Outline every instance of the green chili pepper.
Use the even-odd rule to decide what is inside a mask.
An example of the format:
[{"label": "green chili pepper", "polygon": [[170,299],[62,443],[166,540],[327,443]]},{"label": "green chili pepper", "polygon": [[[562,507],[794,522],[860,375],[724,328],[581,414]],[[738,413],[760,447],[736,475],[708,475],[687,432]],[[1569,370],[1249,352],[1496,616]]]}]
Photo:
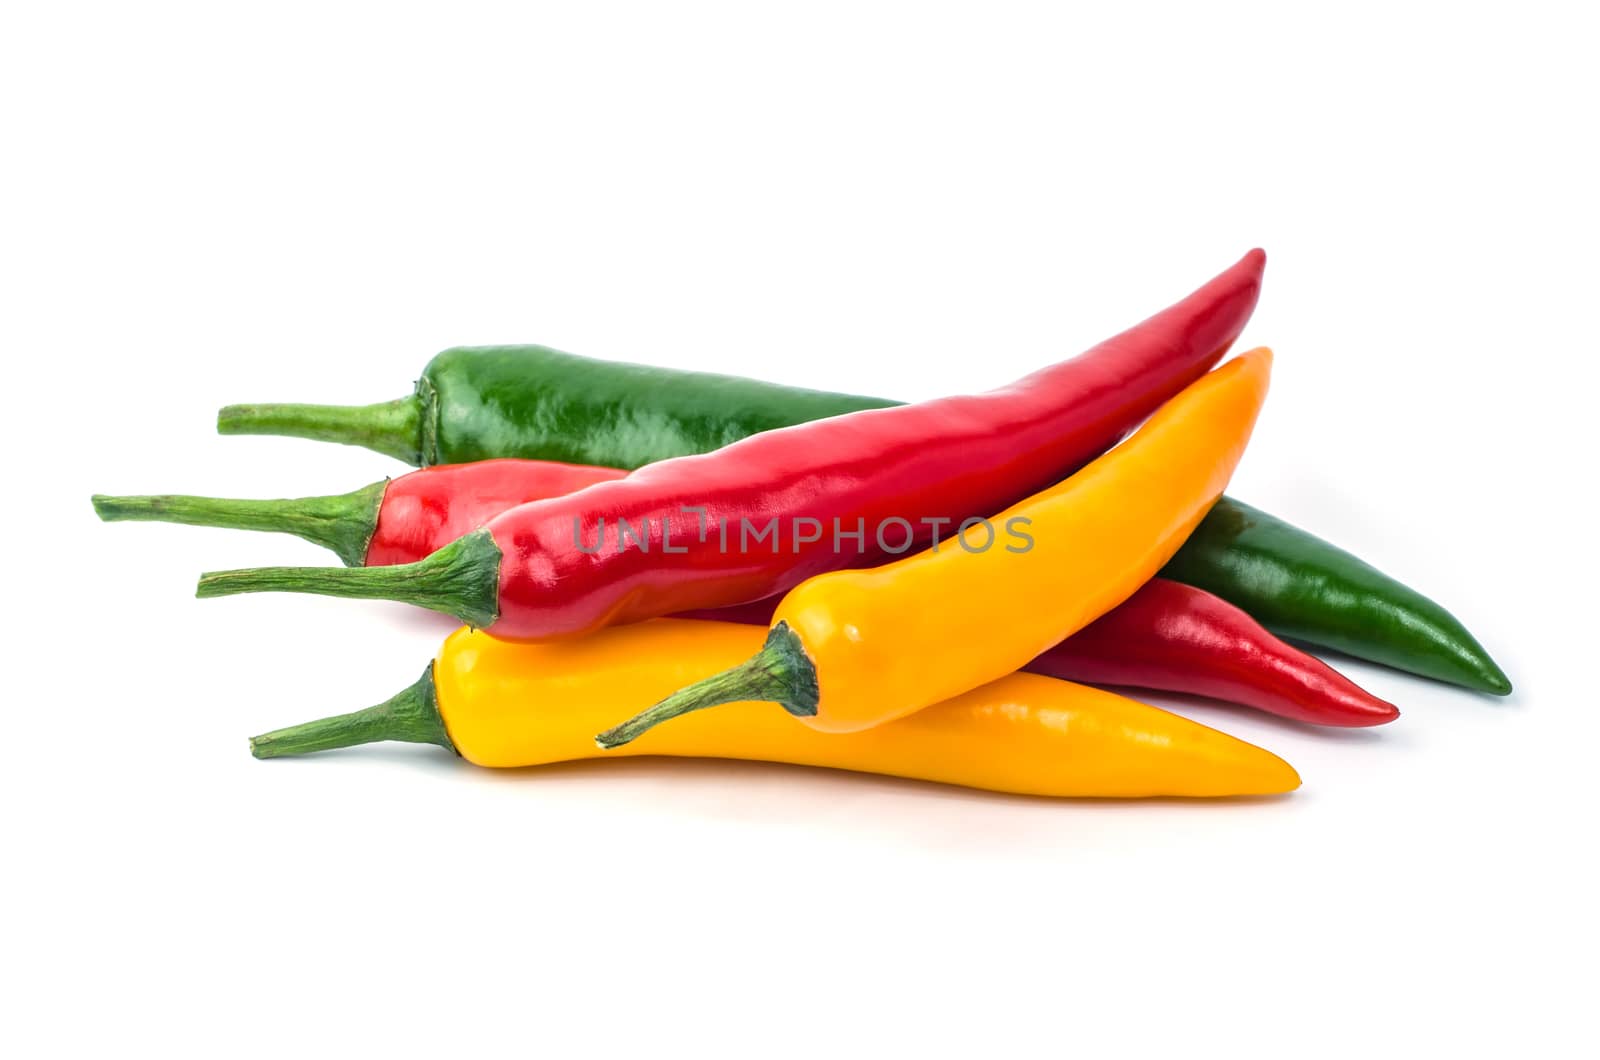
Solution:
[{"label": "green chili pepper", "polygon": [[1259,510],[1225,497],[1215,506],[1161,574],[1206,590],[1240,607],[1274,633],[1475,690],[1501,695],[1511,692],[1511,682],[1466,628],[1441,606],[1332,544]]},{"label": "green chili pepper", "polygon": [[[426,367],[413,395],[390,402],[357,407],[286,404],[235,405],[221,410],[217,426],[223,434],[279,434],[365,446],[420,467],[511,457],[633,469],[659,460],[717,449],[750,434],[854,411],[898,405],[896,401],[793,388],[735,377],[588,359],[537,346],[457,347],[440,353]],[[1164,575],[1204,589],[1233,603],[1279,634],[1496,695],[1510,692],[1510,681],[1466,629],[1443,608],[1327,542],[1248,506],[1223,498],[1169,565]]]},{"label": "green chili pepper", "polygon": [[273,434],[360,445],[420,467],[513,457],[633,469],[659,460],[715,450],[752,434],[859,410],[894,406],[900,402],[789,387],[742,378],[586,359],[542,346],[452,347],[427,364],[412,396],[368,406],[261,404],[228,406],[219,412],[218,431],[224,434]]}]

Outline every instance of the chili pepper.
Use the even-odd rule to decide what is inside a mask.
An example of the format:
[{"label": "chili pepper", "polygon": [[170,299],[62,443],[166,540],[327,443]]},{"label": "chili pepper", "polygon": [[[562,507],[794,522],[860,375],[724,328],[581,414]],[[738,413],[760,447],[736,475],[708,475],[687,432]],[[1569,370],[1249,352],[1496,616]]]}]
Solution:
[{"label": "chili pepper", "polygon": [[[1156,689],[1214,697],[1314,724],[1371,725],[1393,720],[1399,713],[1317,660],[1279,641],[1243,612],[1205,591],[1155,578],[1125,602],[1028,665],[1027,669],[1068,680]],[[381,566],[418,561],[522,500],[554,496],[624,474],[617,470],[534,461],[504,460],[465,465],[438,465],[343,495],[279,501],[239,500],[181,496],[95,497],[96,508],[106,520],[149,519],[295,533],[334,549],[351,565]],[[691,613],[692,617],[768,625],[779,599],[771,597],[748,605]]]},{"label": "chili pepper", "polygon": [[[1086,353],[991,393],[860,412],[755,435],[714,452],[655,463],[622,479],[512,509],[418,563],[386,568],[281,568],[212,573],[201,578],[198,596],[277,590],[401,600],[443,611],[505,639],[528,640],[589,632],[602,626],[758,599],[784,591],[815,574],[913,547],[933,530],[987,515],[1049,484],[1112,444],[1214,363],[1242,329],[1257,298],[1264,255],[1253,252],[1188,298]],[[771,554],[750,550],[748,529],[771,533]],[[883,532],[898,522],[908,533],[895,549]],[[616,546],[605,544],[607,523],[615,530]],[[855,548],[841,547],[843,527]],[[671,520],[682,518],[674,545]]]},{"label": "chili pepper", "polygon": [[276,500],[229,499],[177,495],[93,497],[94,509],[107,521],[144,520],[291,533],[331,549],[349,566],[387,566],[418,561],[512,508],[529,501],[568,494],[591,484],[623,477],[627,473],[618,469],[533,460],[501,459],[461,465],[437,465],[340,495]]},{"label": "chili pepper", "polygon": [[[1269,752],[1186,719],[1110,693],[1035,675],[1015,674],[869,732],[840,736],[822,735],[756,703],[739,704],[648,735],[622,753],[773,761],[891,775],[1021,794],[1102,797],[1255,795],[1288,792],[1300,785],[1293,767]],[[446,640],[435,661],[416,684],[382,704],[358,712],[278,730],[250,741],[257,758],[299,754],[384,740],[438,744],[483,767],[516,767],[595,757],[594,728],[627,704],[658,697],[697,674],[732,664],[761,645],[762,632],[747,625],[662,619],[559,643],[511,644],[463,628]]]},{"label": "chili pepper", "polygon": [[295,404],[248,404],[225,407],[218,414],[219,433],[285,435],[364,446],[417,466],[516,457],[635,468],[664,459],[715,450],[749,435],[850,412],[899,404],[888,400],[795,388],[736,377],[589,360],[538,345],[457,347],[441,352],[426,366],[412,396],[388,402],[356,407]]},{"label": "chili pepper", "polygon": [[804,582],[779,603],[764,648],[742,664],[687,687],[596,738],[604,749],[627,743],[655,725],[688,712],[740,700],[771,700],[819,730],[838,734],[872,727],[1012,672],[1127,599],[1164,564],[1221,495],[1243,451],[1267,390],[1272,353],[1261,348],[1241,356],[1187,388],[1125,442],[1074,475],[997,516],[996,522],[1025,518],[1037,547],[1023,550],[932,549],[873,570],[833,572]]},{"label": "chili pepper", "polygon": [[1372,695],[1323,662],[1279,640],[1239,608],[1203,590],[1161,578],[1152,579],[1121,604],[1026,665],[1028,671],[1084,683],[1136,687],[1211,697],[1311,724],[1347,727],[1377,725],[1397,719],[1399,711],[1391,704]]},{"label": "chili pepper", "polygon": [[1431,678],[1502,696],[1511,692],[1511,682],[1472,635],[1444,608],[1347,552],[1259,510],[1225,497],[1164,569],[1165,575],[1211,591],[1243,608],[1274,632]]}]

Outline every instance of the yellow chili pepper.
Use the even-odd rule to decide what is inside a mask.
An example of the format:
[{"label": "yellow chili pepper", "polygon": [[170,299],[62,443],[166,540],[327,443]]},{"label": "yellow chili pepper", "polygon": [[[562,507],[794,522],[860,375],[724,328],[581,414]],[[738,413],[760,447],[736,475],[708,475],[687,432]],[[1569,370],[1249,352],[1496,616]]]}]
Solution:
[{"label": "yellow chili pepper", "polygon": [[[744,664],[692,684],[596,738],[602,748],[621,746],[663,720],[732,701],[764,700],[778,703],[813,728],[830,733],[856,732],[902,716],[1020,669],[1026,663],[1126,599],[1166,563],[1220,496],[1242,454],[1269,385],[1271,352],[1257,348],[1203,377],[1166,404],[1133,436],[1056,486],[1034,495],[993,518],[989,531],[971,526],[961,547],[945,545],[878,568],[822,574],[797,586],[781,601],[764,647]],[[1033,547],[1000,546],[991,534],[994,526],[1025,526]]]},{"label": "yellow chili pepper", "polygon": [[[1123,797],[1276,794],[1299,787],[1294,768],[1271,753],[1194,722],[1107,692],[1035,675],[1017,673],[870,732],[841,736],[819,734],[761,703],[745,702],[648,734],[622,753],[744,759],[838,768],[1033,795]],[[582,640],[517,645],[462,628],[446,640],[433,665],[418,683],[378,707],[268,733],[252,740],[252,751],[262,759],[388,739],[442,744],[478,765],[509,768],[600,756],[591,736],[603,719],[643,698],[658,698],[697,674],[736,663],[759,647],[764,635],[758,626],[665,619],[607,630]]]}]

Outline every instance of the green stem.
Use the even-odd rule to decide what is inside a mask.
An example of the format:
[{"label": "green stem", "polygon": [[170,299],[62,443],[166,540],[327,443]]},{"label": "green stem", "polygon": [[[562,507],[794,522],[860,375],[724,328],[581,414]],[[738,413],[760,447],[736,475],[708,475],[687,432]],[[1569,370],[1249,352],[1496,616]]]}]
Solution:
[{"label": "green stem", "polygon": [[298,592],[350,598],[381,599],[410,603],[450,615],[475,628],[488,627],[498,618],[499,566],[502,554],[488,529],[478,529],[415,563],[370,568],[268,567],[206,573],[200,579],[196,596],[206,598],[253,592]]},{"label": "green stem", "polygon": [[228,406],[219,411],[217,426],[219,433],[227,435],[279,435],[362,446],[417,466],[424,465],[422,398],[413,395],[392,401],[363,406],[343,406],[296,404],[245,404]]},{"label": "green stem", "polygon": [[596,744],[603,750],[610,750],[630,742],[657,725],[687,713],[732,702],[773,701],[798,718],[816,716],[820,693],[815,666],[806,655],[800,637],[781,621],[771,630],[762,650],[740,665],[688,686],[623,723],[596,736]]},{"label": "green stem", "polygon": [[387,485],[386,480],[343,495],[271,500],[213,498],[182,495],[119,496],[95,495],[92,500],[96,511],[104,521],[153,521],[247,530],[290,533],[334,551],[347,566],[363,565]]},{"label": "green stem", "polygon": [[417,682],[383,703],[358,711],[279,729],[250,739],[251,752],[258,759],[297,755],[382,741],[394,741],[436,744],[452,751],[456,750],[449,737],[438,709],[431,664]]}]

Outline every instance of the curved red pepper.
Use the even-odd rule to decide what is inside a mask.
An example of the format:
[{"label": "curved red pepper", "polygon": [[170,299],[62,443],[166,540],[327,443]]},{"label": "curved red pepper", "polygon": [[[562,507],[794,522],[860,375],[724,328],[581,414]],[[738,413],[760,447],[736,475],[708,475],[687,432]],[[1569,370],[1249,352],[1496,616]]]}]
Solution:
[{"label": "curved red pepper", "polygon": [[[203,577],[199,596],[272,589],[398,599],[450,613],[505,640],[532,640],[586,633],[602,626],[776,596],[818,573],[881,558],[876,529],[903,525],[920,545],[942,524],[947,536],[966,518],[988,515],[1050,485],[1109,447],[1218,361],[1242,330],[1258,299],[1265,254],[1257,249],[1187,298],[1085,353],[989,393],[862,411],[750,436],[716,451],[658,462],[623,478],[510,510],[410,570],[387,568],[221,572]],[[742,528],[762,529],[775,520],[773,549],[747,543]],[[633,544],[618,546],[623,523],[638,533]],[[865,531],[845,549],[837,532]]]},{"label": "curved red pepper", "polygon": [[[619,480],[512,510],[486,524],[501,552],[499,614],[487,632],[504,639],[539,639],[694,609],[716,607],[780,594],[812,576],[878,553],[869,539],[858,556],[839,555],[830,536],[836,518],[843,529],[874,528],[902,518],[918,529],[927,520],[959,521],[994,512],[1047,486],[1110,446],[1214,364],[1241,332],[1258,299],[1264,253],[1256,251],[1180,303],[1085,353],[989,393],[856,413],[759,434],[710,453],[655,463]],[[759,525],[778,515],[779,555],[720,546],[716,530],[698,542],[698,516],[682,515],[687,508],[704,509],[707,527]],[[574,540],[596,543],[603,526],[618,527],[621,519],[636,527],[649,521],[649,549],[605,547],[592,556],[574,549]],[[830,531],[814,544],[793,544],[787,531],[806,519]],[[666,553],[663,517],[679,527],[671,543],[686,552]]]},{"label": "curved red pepper", "polygon": [[1156,577],[1112,611],[1035,659],[1026,670],[1082,683],[1120,685],[1198,695],[1252,707],[1276,715],[1318,725],[1354,727],[1376,725],[1397,719],[1397,707],[1372,695],[1318,659],[1283,642],[1240,609],[1203,590]]}]

